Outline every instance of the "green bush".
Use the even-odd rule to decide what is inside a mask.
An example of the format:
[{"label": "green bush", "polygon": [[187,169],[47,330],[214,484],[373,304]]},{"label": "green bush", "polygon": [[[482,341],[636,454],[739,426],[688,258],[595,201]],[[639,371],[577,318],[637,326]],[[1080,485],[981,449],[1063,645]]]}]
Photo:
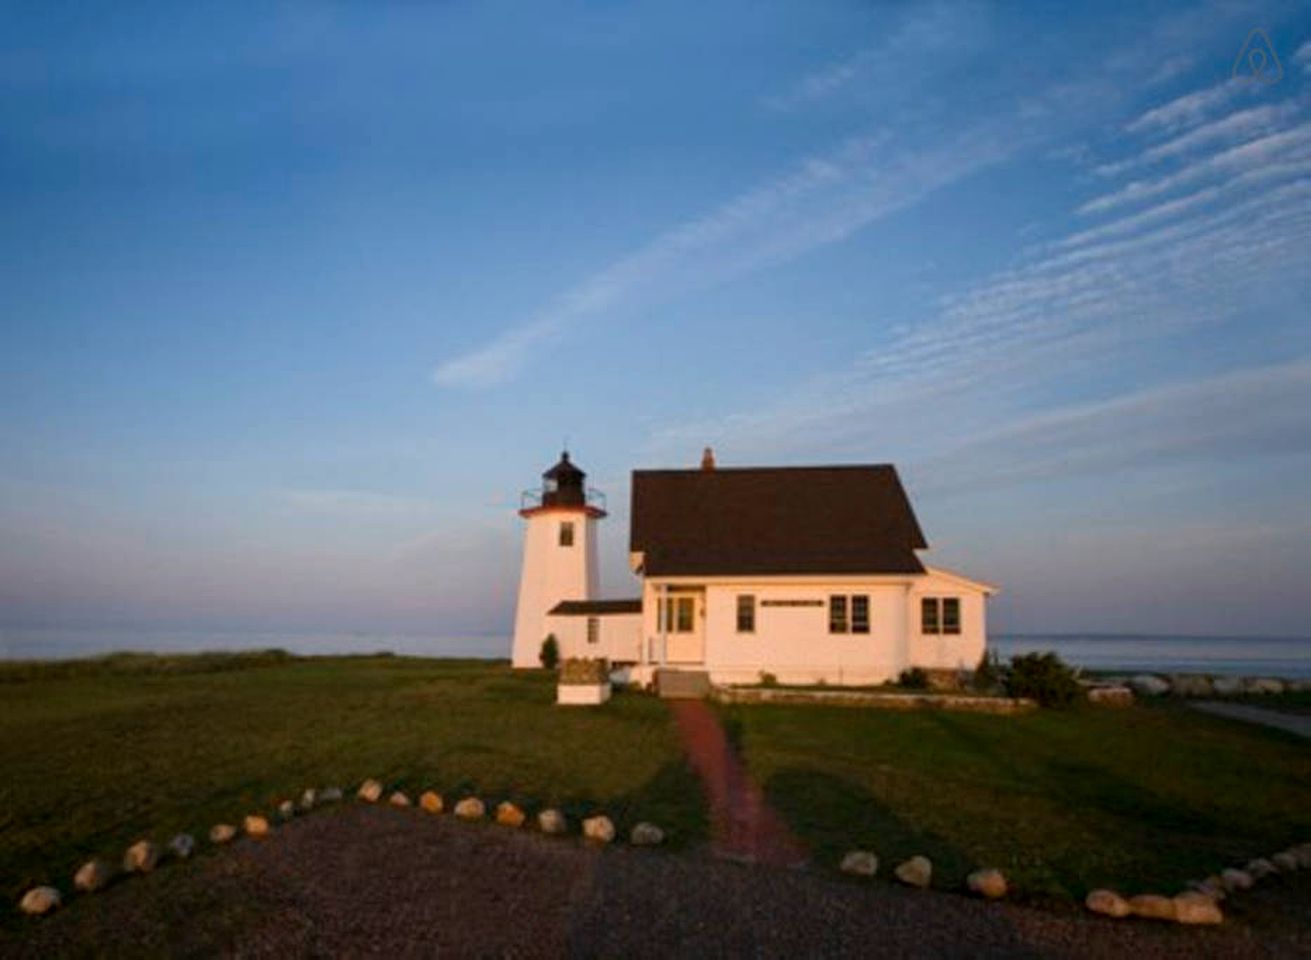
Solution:
[{"label": "green bush", "polygon": [[972,676],[972,686],[979,692],[992,692],[1002,688],[1004,680],[1004,670],[997,655],[996,651],[985,650]]},{"label": "green bush", "polygon": [[1044,707],[1055,707],[1059,708],[1071,706],[1083,698],[1083,692],[1077,681],[1074,671],[1052,652],[1013,656],[1005,680],[1006,692],[1012,697],[1020,697],[1034,700]]},{"label": "green bush", "polygon": [[763,687],[776,687],[779,683],[776,675],[767,671],[761,671],[759,674],[759,684]]},{"label": "green bush", "polygon": [[898,685],[906,689],[923,690],[929,688],[929,677],[924,669],[917,667],[902,670],[898,678]]},{"label": "green bush", "polygon": [[558,641],[553,633],[548,635],[542,643],[539,655],[539,660],[545,669],[552,670],[556,668],[560,658]]}]

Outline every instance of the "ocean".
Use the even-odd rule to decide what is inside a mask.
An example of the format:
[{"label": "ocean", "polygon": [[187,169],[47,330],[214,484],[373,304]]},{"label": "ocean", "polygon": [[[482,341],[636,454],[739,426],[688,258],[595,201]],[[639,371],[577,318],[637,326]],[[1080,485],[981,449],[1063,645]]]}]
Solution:
[{"label": "ocean", "polygon": [[[500,634],[439,635],[400,633],[265,632],[261,633],[138,629],[106,629],[0,628],[0,659],[58,659],[93,656],[124,650],[177,653],[216,650],[244,650],[279,647],[300,655],[390,652],[400,655],[440,657],[509,658],[510,638]],[[989,643],[1004,659],[1018,653],[1053,651],[1071,664],[1094,670],[1137,672],[1193,672],[1311,678],[1311,638],[1290,638],[1064,634],[1025,635],[1007,634],[991,637]]]}]

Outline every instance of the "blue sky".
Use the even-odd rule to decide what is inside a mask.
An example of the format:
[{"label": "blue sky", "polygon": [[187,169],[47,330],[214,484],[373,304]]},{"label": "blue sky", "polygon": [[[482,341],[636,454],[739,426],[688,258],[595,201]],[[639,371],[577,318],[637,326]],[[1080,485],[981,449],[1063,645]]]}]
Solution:
[{"label": "blue sky", "polygon": [[[614,508],[602,528],[605,592],[632,593],[625,563],[629,469],[694,464],[708,443],[724,465],[893,461],[901,468],[938,562],[1002,584],[992,620],[996,630],[1311,634],[1311,13],[1293,3],[1154,5],[879,4],[802,1],[703,4],[4,4],[0,20],[0,624],[505,632],[519,572],[517,499],[567,443]],[[1271,39],[1281,75],[1233,77],[1240,49],[1257,26]]]}]

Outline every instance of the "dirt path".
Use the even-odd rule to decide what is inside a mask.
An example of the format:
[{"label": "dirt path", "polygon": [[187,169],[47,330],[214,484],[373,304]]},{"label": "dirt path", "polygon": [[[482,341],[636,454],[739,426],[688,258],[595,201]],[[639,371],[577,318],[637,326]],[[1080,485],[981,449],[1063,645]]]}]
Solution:
[{"label": "dirt path", "polygon": [[1054,913],[893,886],[885,881],[848,882],[825,873],[742,865],[704,856],[622,848],[592,849],[577,841],[403,810],[353,804],[293,821],[264,842],[240,840],[229,847],[74,900],[55,915],[0,935],[0,955],[8,957],[148,956],[333,957],[604,957],[800,956],[1174,958],[1311,957],[1311,874],[1273,882],[1229,905],[1232,917],[1220,929],[1186,929],[1143,921],[1102,921],[1074,912]]},{"label": "dirt path", "polygon": [[1245,722],[1257,724],[1286,731],[1302,737],[1311,739],[1311,716],[1286,713],[1254,706],[1216,701],[1190,701],[1190,707],[1211,714]]},{"label": "dirt path", "polygon": [[722,857],[773,866],[801,866],[807,861],[805,850],[780,817],[766,801],[762,791],[750,776],[728,739],[714,711],[701,700],[676,700],[670,702],[681,738],[691,764],[705,785],[710,813],[713,852]]}]

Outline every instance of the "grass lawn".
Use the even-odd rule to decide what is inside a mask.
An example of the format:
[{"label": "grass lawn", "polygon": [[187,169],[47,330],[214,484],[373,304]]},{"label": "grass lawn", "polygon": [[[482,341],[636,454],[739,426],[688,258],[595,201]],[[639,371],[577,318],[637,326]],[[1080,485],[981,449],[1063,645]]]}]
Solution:
[{"label": "grass lawn", "polygon": [[811,706],[742,705],[722,708],[727,726],[771,801],[822,863],[836,864],[846,850],[867,847],[880,855],[882,873],[913,854],[924,853],[935,863],[935,886],[958,887],[969,869],[988,864],[1005,869],[1021,896],[1035,901],[1080,899],[1088,890],[1105,884],[1129,892],[1176,892],[1186,881],[1311,838],[1311,747],[1289,735],[1202,715],[1175,704],[1118,710],[1090,708],[1003,717],[949,712],[885,712]]},{"label": "grass lawn", "polygon": [[94,855],[117,863],[128,844],[145,835],[163,844],[175,831],[191,832],[204,844],[210,826],[257,811],[272,812],[276,798],[296,797],[307,786],[339,785],[348,791],[369,776],[412,793],[431,786],[448,795],[475,790],[488,802],[511,798],[533,810],[552,803],[575,815],[604,810],[623,828],[645,818],[663,825],[675,845],[699,841],[705,832],[702,792],[682,757],[666,705],[646,696],[620,694],[602,709],[556,708],[552,676],[513,671],[503,664],[385,657],[284,659],[255,657],[141,657],[72,666],[0,665],[0,884],[10,905],[35,883],[50,883],[69,893],[75,866]]}]

